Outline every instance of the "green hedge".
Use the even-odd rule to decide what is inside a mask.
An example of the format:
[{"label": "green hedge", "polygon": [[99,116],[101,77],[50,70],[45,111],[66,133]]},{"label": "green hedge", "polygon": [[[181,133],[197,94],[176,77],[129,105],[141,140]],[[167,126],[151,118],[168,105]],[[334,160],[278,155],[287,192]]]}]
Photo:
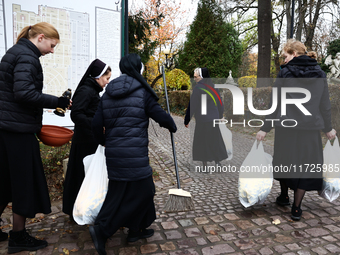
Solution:
[{"label": "green hedge", "polygon": [[[186,109],[188,105],[190,98],[191,91],[187,90],[184,90],[180,91],[168,91],[169,104],[171,113],[179,114],[184,116],[185,114]],[[163,109],[167,110],[165,95],[165,93],[156,92],[159,97],[159,103],[162,107]]]}]

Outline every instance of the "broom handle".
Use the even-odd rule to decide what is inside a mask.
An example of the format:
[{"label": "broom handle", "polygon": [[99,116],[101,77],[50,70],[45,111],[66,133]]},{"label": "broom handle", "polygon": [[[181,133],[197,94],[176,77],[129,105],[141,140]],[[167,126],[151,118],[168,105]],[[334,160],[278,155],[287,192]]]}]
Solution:
[{"label": "broom handle", "polygon": [[[175,145],[174,141],[173,134],[174,133],[170,132],[172,147],[173,155],[175,166],[176,177],[177,181],[177,186],[179,190],[180,188],[180,184],[178,168],[177,163],[176,153],[175,149]],[[168,115],[169,114],[170,114],[169,100],[168,99],[167,88],[166,84],[165,75],[164,64],[162,67],[163,80],[165,93],[166,100],[167,106]]]}]

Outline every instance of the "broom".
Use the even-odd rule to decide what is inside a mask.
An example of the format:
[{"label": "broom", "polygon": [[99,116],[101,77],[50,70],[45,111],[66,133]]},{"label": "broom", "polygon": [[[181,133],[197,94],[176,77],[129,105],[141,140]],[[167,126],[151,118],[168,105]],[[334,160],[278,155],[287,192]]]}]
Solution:
[{"label": "broom", "polygon": [[[163,210],[166,212],[174,212],[189,211],[194,210],[194,206],[191,195],[190,193],[181,189],[180,184],[178,168],[174,141],[173,134],[174,133],[170,132],[171,138],[172,148],[175,166],[176,177],[177,181],[177,189],[170,189],[169,192],[169,199],[166,203]],[[164,87],[168,113],[170,114],[170,110],[168,97],[166,84],[164,66],[162,66],[162,70]]]}]

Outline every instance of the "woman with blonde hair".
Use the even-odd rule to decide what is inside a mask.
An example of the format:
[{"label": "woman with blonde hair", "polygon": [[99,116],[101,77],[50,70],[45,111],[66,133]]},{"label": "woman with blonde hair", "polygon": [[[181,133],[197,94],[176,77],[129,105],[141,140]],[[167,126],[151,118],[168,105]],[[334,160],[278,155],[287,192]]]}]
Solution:
[{"label": "woman with blonde hair", "polygon": [[[58,107],[65,108],[72,102],[64,97],[58,97],[42,93],[43,85],[43,72],[39,57],[54,52],[54,49],[59,42],[59,33],[52,25],[45,22],[41,22],[34,25],[23,28],[17,39],[17,43],[6,52],[0,63],[0,179],[0,215],[2,214],[8,203],[12,201],[13,223],[13,229],[9,232],[8,253],[14,253],[22,251],[34,251],[48,246],[47,241],[35,239],[26,232],[25,225],[26,218],[34,218],[37,212],[47,214],[51,212],[51,207],[46,180],[40,154],[39,144],[35,134],[41,131],[43,108],[54,109]],[[0,241],[7,240],[8,234],[0,231]]]},{"label": "woman with blonde hair", "polygon": [[[291,211],[291,218],[294,220],[300,220],[302,214],[301,203],[306,191],[321,190],[322,186],[322,171],[315,170],[318,166],[322,168],[323,160],[323,149],[320,130],[326,133],[329,140],[335,138],[336,132],[332,127],[331,122],[331,106],[330,102],[326,75],[321,69],[316,60],[317,56],[315,52],[308,52],[304,44],[291,38],[284,46],[282,53],[284,60],[283,64],[276,80],[275,85],[278,89],[278,105],[276,110],[270,115],[265,118],[271,120],[275,119],[275,136],[273,162],[273,167],[285,167],[292,170],[289,172],[274,172],[274,178],[280,182],[281,190],[281,194],[276,198],[276,203],[282,206],[289,205],[288,187],[294,191],[294,199]],[[281,107],[281,88],[302,88],[310,92],[311,97],[309,101],[302,105],[310,114],[305,114],[294,104],[287,104],[284,115]],[[265,121],[266,124],[262,126],[256,137],[259,140],[263,140],[267,133],[271,130],[272,121]],[[301,93],[288,92],[285,97],[290,100],[297,100],[304,97]],[[282,120],[286,120],[283,125]]]}]

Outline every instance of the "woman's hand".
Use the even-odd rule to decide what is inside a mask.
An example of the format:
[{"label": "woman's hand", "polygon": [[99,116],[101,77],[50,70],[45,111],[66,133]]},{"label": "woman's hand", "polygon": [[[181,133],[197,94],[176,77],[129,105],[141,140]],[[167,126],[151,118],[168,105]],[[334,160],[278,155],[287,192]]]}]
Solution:
[{"label": "woman's hand", "polygon": [[336,136],[336,132],[333,128],[331,131],[326,133],[327,138],[330,140],[334,139]]},{"label": "woman's hand", "polygon": [[189,126],[189,124],[185,125],[186,128],[190,127]]},{"label": "woman's hand", "polygon": [[72,105],[72,101],[71,98],[67,109],[71,109]]},{"label": "woman's hand", "polygon": [[257,133],[256,138],[258,141],[262,141],[265,137],[267,133],[261,130]]}]

